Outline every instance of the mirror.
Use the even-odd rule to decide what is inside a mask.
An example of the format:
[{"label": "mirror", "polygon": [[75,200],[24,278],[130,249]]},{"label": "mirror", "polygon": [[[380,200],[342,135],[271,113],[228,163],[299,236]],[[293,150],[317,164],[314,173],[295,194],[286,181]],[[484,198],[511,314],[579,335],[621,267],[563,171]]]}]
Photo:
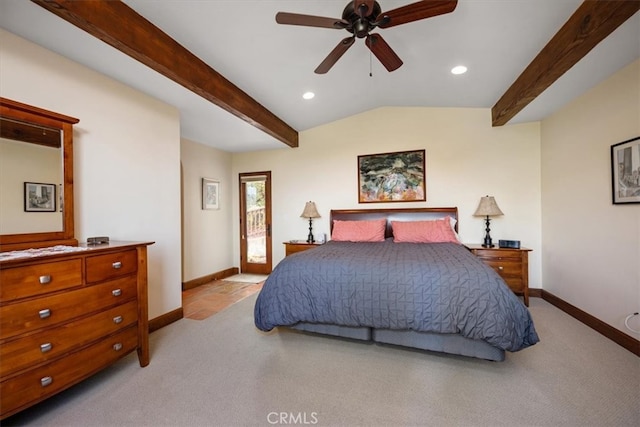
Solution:
[{"label": "mirror", "polygon": [[62,134],[61,130],[37,126],[33,124],[0,117],[0,234],[13,234],[58,231],[63,231],[63,205],[59,199],[62,194],[63,169]]},{"label": "mirror", "polygon": [[78,123],[77,119],[0,97],[0,151],[2,158],[0,177],[0,251],[5,251],[59,245],[78,245],[74,236],[73,191],[73,124]]}]

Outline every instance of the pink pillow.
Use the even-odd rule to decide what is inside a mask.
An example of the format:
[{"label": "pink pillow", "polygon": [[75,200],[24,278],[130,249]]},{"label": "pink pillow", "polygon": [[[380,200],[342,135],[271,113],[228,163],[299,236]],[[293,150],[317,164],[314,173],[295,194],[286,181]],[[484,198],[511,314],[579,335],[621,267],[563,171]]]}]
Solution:
[{"label": "pink pillow", "polygon": [[332,240],[337,241],[366,242],[379,242],[384,241],[386,223],[386,219],[381,219],[379,220],[345,221],[335,220],[333,221]]},{"label": "pink pillow", "polygon": [[429,243],[448,242],[459,243],[456,235],[451,225],[450,216],[439,220],[402,222],[394,221],[391,222],[394,238],[394,242],[421,243]]}]

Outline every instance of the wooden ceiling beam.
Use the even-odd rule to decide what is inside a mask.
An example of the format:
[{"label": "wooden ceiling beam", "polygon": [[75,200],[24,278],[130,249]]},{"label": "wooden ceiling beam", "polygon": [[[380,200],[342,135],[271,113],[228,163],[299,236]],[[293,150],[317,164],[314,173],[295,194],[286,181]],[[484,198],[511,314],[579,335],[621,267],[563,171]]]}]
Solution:
[{"label": "wooden ceiling beam", "polygon": [[37,4],[172,80],[291,147],[298,147],[298,132],[165,33],[121,1],[97,0],[92,1],[58,0],[31,0]]},{"label": "wooden ceiling beam", "polygon": [[586,55],[599,43],[637,12],[640,8],[640,1],[636,0],[621,1],[585,0],[576,11],[502,96],[492,108],[492,126],[499,126],[504,125]]}]

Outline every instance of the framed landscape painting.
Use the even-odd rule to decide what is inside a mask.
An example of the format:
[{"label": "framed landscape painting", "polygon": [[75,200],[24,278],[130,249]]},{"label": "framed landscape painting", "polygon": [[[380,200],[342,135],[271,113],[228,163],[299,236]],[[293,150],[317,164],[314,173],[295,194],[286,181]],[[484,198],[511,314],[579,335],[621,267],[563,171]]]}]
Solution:
[{"label": "framed landscape painting", "polygon": [[640,203],[640,137],[637,137],[611,146],[612,190],[613,204]]},{"label": "framed landscape painting", "polygon": [[425,164],[425,150],[408,151],[358,156],[358,203],[403,202],[426,201]]}]

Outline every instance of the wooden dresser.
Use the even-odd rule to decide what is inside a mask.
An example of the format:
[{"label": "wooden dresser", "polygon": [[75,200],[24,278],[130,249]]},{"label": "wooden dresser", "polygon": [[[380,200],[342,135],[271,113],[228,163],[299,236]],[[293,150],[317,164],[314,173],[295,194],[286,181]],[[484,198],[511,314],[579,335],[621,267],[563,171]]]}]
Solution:
[{"label": "wooden dresser", "polygon": [[27,258],[7,259],[0,262],[0,419],[6,418],[75,384],[97,372],[136,349],[141,367],[149,364],[147,285],[147,246],[153,242],[112,242],[95,246],[80,246],[88,249]]},{"label": "wooden dresser", "polygon": [[525,305],[529,307],[528,265],[528,253],[532,249],[522,248],[517,249],[507,248],[485,248],[480,245],[466,244],[467,247],[486,264],[493,268],[503,279],[515,294],[522,295]]}]

